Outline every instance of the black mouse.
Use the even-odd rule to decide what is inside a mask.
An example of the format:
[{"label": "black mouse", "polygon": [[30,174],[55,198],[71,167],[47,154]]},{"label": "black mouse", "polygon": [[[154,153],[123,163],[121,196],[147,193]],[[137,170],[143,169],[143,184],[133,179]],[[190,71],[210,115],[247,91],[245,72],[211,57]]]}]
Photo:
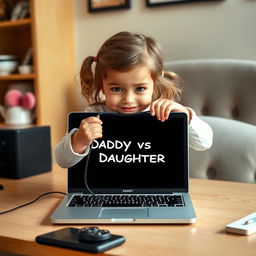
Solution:
[{"label": "black mouse", "polygon": [[0,184],[0,190],[3,190],[4,188],[4,186]]},{"label": "black mouse", "polygon": [[110,238],[111,237],[111,233],[107,230],[100,229],[97,227],[85,227],[87,228],[82,228],[79,232],[79,242],[97,242],[104,241]]}]

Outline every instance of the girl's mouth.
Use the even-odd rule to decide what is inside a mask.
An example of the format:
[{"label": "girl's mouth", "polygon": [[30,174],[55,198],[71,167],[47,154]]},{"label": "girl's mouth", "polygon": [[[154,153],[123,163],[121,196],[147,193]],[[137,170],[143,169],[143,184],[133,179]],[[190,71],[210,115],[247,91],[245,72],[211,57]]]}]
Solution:
[{"label": "girl's mouth", "polygon": [[128,112],[126,113],[133,112],[138,108],[136,107],[121,107],[119,108],[123,111],[121,112]]}]

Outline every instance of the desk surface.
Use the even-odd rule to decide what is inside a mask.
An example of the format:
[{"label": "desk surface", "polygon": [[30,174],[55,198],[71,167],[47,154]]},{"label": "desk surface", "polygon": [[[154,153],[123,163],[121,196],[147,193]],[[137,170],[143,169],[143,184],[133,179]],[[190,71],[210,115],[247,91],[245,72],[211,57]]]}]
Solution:
[{"label": "desk surface", "polygon": [[[243,236],[231,234],[225,232],[225,225],[237,219],[256,211],[256,184],[251,184],[219,181],[191,179],[190,184],[191,195],[197,215],[197,223],[190,225],[101,225],[102,228],[108,229],[114,234],[124,235],[127,241],[121,246],[108,251],[104,255],[184,255],[255,255],[256,247],[256,233],[249,236]],[[60,201],[63,196],[59,194],[52,194],[41,199],[37,202],[31,205],[0,216],[0,251],[3,251],[25,255],[53,255],[57,256],[70,254],[70,250],[37,244],[34,240],[37,235],[56,230],[65,227],[65,225],[52,225],[50,222],[50,216]],[[20,180],[0,179],[0,184],[4,185],[5,189],[0,192],[0,212],[35,199],[39,195],[49,191],[66,191],[66,171],[55,166],[52,172],[35,176]],[[72,255],[85,255],[85,253],[73,250]],[[79,228],[86,225],[71,225]]]}]

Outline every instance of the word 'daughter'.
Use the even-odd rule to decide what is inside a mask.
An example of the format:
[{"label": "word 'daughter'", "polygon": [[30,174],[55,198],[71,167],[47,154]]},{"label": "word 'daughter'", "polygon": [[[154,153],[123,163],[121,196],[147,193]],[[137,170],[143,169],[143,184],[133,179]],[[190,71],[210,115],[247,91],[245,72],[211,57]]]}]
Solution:
[{"label": "word 'daughter'", "polygon": [[103,163],[104,162],[124,163],[161,163],[159,162],[165,163],[164,156],[165,155],[159,154],[153,154],[149,155],[143,154],[129,154],[125,155],[121,154],[121,155],[114,154],[108,155],[101,153],[99,155],[99,162]]}]

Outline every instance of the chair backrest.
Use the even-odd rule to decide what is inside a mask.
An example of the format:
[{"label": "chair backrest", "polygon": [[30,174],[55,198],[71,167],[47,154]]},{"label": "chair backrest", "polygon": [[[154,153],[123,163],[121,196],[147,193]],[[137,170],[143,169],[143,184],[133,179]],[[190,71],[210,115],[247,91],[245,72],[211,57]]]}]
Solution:
[{"label": "chair backrest", "polygon": [[242,121],[256,125],[256,116],[255,112],[256,106],[256,61],[228,59],[201,59],[197,60],[184,60],[165,63],[165,70],[170,70],[178,74],[184,82],[184,91],[182,97],[182,103],[193,108],[198,115],[205,115],[221,117]]},{"label": "chair backrest", "polygon": [[212,148],[204,152],[197,152],[190,149],[190,177],[209,179],[216,179],[256,183],[256,96],[256,61],[239,60],[229,59],[207,59],[203,60],[187,60],[170,62],[165,64],[165,70],[172,71],[178,74],[184,82],[184,89],[181,102],[183,105],[192,107],[213,129],[213,144]]}]

